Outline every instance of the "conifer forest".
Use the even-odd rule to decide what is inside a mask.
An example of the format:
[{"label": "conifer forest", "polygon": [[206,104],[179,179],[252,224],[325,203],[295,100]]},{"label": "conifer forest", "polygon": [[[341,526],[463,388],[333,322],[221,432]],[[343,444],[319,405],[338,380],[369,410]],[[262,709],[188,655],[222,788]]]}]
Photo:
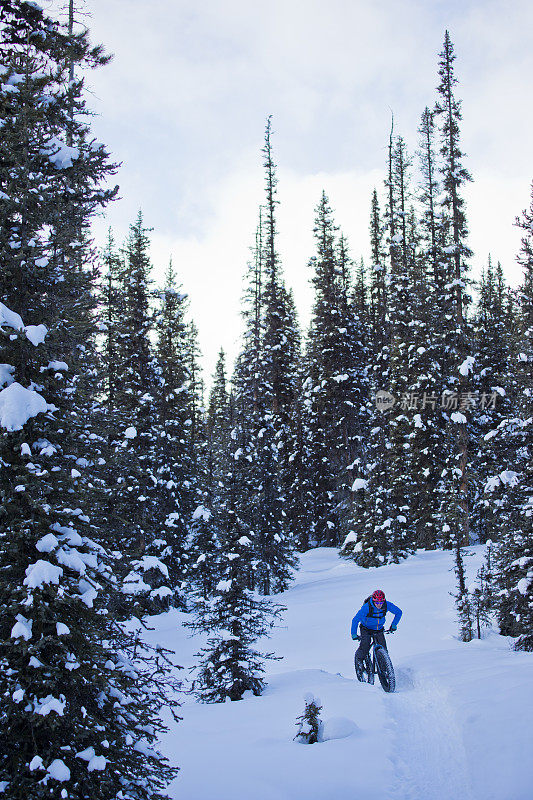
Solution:
[{"label": "conifer forest", "polygon": [[[516,256],[523,277],[511,286],[504,265],[491,257],[474,277],[465,189],[473,179],[462,143],[461,58],[448,30],[435,57],[434,94],[420,110],[416,149],[410,150],[393,116],[383,135],[383,179],[368,198],[368,243],[347,242],[325,187],[308,222],[315,238],[306,269],[314,293],[309,325],[302,326],[280,253],[277,142],[268,108],[257,169],[264,177],[255,230],[241,232],[251,245],[249,262],[242,265],[241,336],[238,355],[232,364],[221,345],[214,375],[203,375],[199,337],[177,259],[166,264],[164,283],[153,279],[151,231],[140,209],[123,241],[109,226],[106,242],[96,242],[91,225],[119,199],[121,157],[96,140],[87,99],[86,76],[107,66],[111,56],[76,19],[75,3],[61,19],[31,1],[0,0],[0,796],[10,800],[157,800],[180,796],[181,753],[170,754],[159,746],[170,724],[187,736],[186,704],[248,703],[264,694],[271,670],[283,671],[283,653],[269,643],[275,630],[286,624],[286,605],[303,561],[328,551],[339,567],[380,586],[385,570],[399,570],[418,557],[448,559],[452,580],[453,636],[461,643],[505,636],[514,659],[533,651],[533,193],[515,211],[522,242]],[[177,614],[195,645],[194,662],[149,632]],[[297,735],[321,748],[316,720],[313,737]],[[476,552],[476,571],[468,577],[471,552]],[[370,243],[371,260],[358,256]],[[251,799],[236,789],[233,800]]]}]

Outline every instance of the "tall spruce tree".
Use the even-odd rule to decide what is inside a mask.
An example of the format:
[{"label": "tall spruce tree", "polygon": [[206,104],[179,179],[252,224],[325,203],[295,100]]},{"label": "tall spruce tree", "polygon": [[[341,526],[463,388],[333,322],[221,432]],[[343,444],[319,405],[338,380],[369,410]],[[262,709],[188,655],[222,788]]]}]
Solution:
[{"label": "tall spruce tree", "polygon": [[490,432],[498,428],[500,423],[513,415],[513,409],[518,392],[516,369],[516,332],[517,324],[515,302],[506,283],[500,262],[494,268],[490,256],[486,268],[482,272],[478,287],[478,301],[473,322],[475,355],[478,367],[475,384],[475,407],[472,413],[473,431],[476,442],[476,450],[472,466],[473,479],[472,504],[472,525],[475,536],[479,541],[497,538],[498,520],[498,511],[485,495],[484,488],[487,482],[498,470],[499,462],[491,442]]},{"label": "tall spruce tree", "polygon": [[294,303],[285,286],[277,244],[276,207],[278,203],[276,166],[273,159],[271,120],[269,116],[266,127],[264,145],[262,150],[265,181],[264,217],[260,234],[261,253],[256,254],[261,264],[262,282],[262,328],[261,345],[263,372],[263,382],[261,394],[254,406],[255,418],[255,441],[260,492],[257,496],[257,521],[255,525],[258,562],[257,567],[258,585],[263,594],[284,590],[289,584],[295,562],[294,550],[295,545],[284,504],[285,491],[289,483],[288,477],[293,440],[291,417],[296,395],[296,369],[299,356],[299,340]]},{"label": "tall spruce tree", "polygon": [[371,275],[369,291],[370,297],[370,316],[372,323],[372,341],[374,350],[378,352],[386,341],[386,311],[387,305],[386,301],[387,281],[383,238],[384,234],[384,227],[376,188],[372,194],[370,223],[369,227],[371,254],[371,265],[370,269]]},{"label": "tall spruce tree", "polygon": [[512,409],[512,415],[503,420],[487,436],[493,448],[493,461],[499,465],[487,482],[485,489],[489,500],[495,511],[492,531],[496,538],[493,569],[495,589],[493,599],[501,634],[516,637],[515,649],[533,650],[533,507],[533,449],[532,445],[533,365],[533,188],[532,184],[531,205],[515,223],[524,231],[518,260],[524,270],[524,278],[518,292],[519,314],[512,365],[517,388]]},{"label": "tall spruce tree", "polygon": [[0,407],[18,392],[16,408],[32,412],[17,418],[2,412],[1,465],[0,607],[2,612],[0,643],[0,786],[12,800],[65,797],[105,799],[124,794],[136,799],[160,798],[174,772],[152,746],[161,728],[157,715],[161,705],[149,682],[150,668],[131,661],[135,642],[107,614],[115,585],[103,534],[91,513],[91,480],[87,477],[94,459],[89,436],[98,385],[90,368],[95,338],[92,256],[88,228],[92,215],[116,195],[101,184],[115,170],[105,149],[91,139],[80,70],[107,62],[101,47],[90,48],[87,31],[70,31],[46,15],[35,3],[1,3],[0,85],[1,153],[0,295],[11,332],[1,338],[2,360],[11,366],[1,373],[6,386],[0,394]]},{"label": "tall spruce tree", "polygon": [[[393,489],[391,477],[401,481],[406,470],[401,449],[401,435],[397,436],[395,442],[391,436],[396,424],[396,415],[392,409],[384,410],[376,402],[381,391],[390,392],[393,382],[396,393],[406,389],[397,382],[402,374],[400,365],[404,347],[401,336],[408,329],[407,278],[402,259],[407,262],[407,223],[402,215],[406,192],[405,151],[402,139],[396,142],[391,125],[388,152],[388,166],[385,184],[387,199],[383,223],[380,218],[376,191],[372,199],[370,230],[373,261],[373,284],[370,289],[373,302],[374,332],[369,365],[370,389],[375,401],[370,408],[369,433],[367,446],[365,478],[356,484],[361,495],[360,511],[343,546],[343,553],[353,558],[362,566],[377,566],[405,554],[404,530],[407,520],[403,501]],[[399,414],[400,421],[407,418]]]},{"label": "tall spruce tree", "polygon": [[226,373],[226,357],[224,351],[221,347],[216,365],[208,404],[207,421],[208,441],[209,445],[208,456],[209,469],[208,474],[210,490],[215,494],[220,491],[223,474],[224,457],[229,445],[229,434],[231,422],[229,418],[229,402],[228,381]]},{"label": "tall spruce tree", "polygon": [[365,356],[361,321],[351,303],[351,262],[348,257],[345,240],[336,241],[336,228],[327,196],[324,192],[316,209],[314,232],[318,254],[310,261],[315,298],[306,351],[306,378],[304,387],[308,411],[308,446],[311,472],[314,477],[311,493],[313,506],[313,537],[316,543],[327,545],[340,545],[347,535],[352,515],[352,486],[354,474],[362,469],[362,447],[366,409],[366,383],[364,371]]},{"label": "tall spruce tree", "polygon": [[255,445],[241,423],[240,417],[230,432],[231,443],[227,453],[227,468],[225,472],[224,493],[213,505],[214,524],[220,536],[220,549],[218,561],[218,580],[207,601],[198,604],[196,617],[190,627],[207,632],[207,643],[198,654],[193,687],[199,698],[206,702],[223,702],[227,699],[239,701],[247,690],[258,696],[264,688],[263,661],[274,656],[270,653],[262,654],[254,648],[254,640],[267,634],[281,612],[281,607],[258,597],[250,587],[253,578],[251,572],[254,533],[251,529],[244,499],[248,497],[250,481],[249,473],[254,474]]},{"label": "tall spruce tree", "polygon": [[290,410],[294,401],[296,381],[296,351],[298,340],[295,334],[295,321],[290,317],[295,308],[284,284],[276,243],[277,233],[275,209],[277,179],[271,144],[271,119],[268,119],[263,150],[265,174],[266,203],[260,214],[254,257],[248,267],[244,300],[243,318],[245,325],[242,350],[237,360],[233,379],[236,395],[236,419],[247,437],[247,457],[254,468],[245,476],[249,487],[240,496],[243,503],[242,518],[247,519],[253,538],[250,580],[262,594],[284,590],[288,585],[295,563],[294,546],[284,506],[283,474],[291,452]]},{"label": "tall spruce tree", "polygon": [[[472,405],[470,401],[472,382],[470,376],[474,370],[474,358],[472,354],[472,333],[467,314],[470,297],[468,291],[468,259],[472,255],[467,243],[468,231],[462,187],[473,178],[464,166],[460,140],[461,102],[455,98],[456,79],[454,65],[456,58],[450,36],[446,30],[443,49],[440,53],[438,99],[435,105],[435,113],[440,122],[441,183],[443,191],[443,218],[445,269],[443,328],[446,336],[446,345],[443,352],[444,400],[443,418],[445,423],[443,440],[447,453],[447,459],[441,474],[441,490],[442,543],[454,549],[458,587],[456,600],[459,616],[463,619],[468,600],[463,567],[463,548],[469,544],[471,535],[472,480],[471,467]],[[471,638],[471,626],[462,624],[461,634],[464,640]]]},{"label": "tall spruce tree", "polygon": [[443,433],[445,422],[442,416],[441,401],[444,384],[447,327],[442,325],[442,318],[450,312],[446,304],[445,277],[446,257],[442,249],[445,245],[443,215],[439,201],[440,187],[436,148],[435,114],[425,107],[418,130],[419,140],[418,156],[421,176],[421,181],[418,189],[420,250],[413,277],[414,287],[414,315],[417,326],[417,346],[413,348],[417,358],[418,383],[422,412],[417,433],[414,470],[421,510],[417,525],[416,538],[419,547],[436,548],[442,541],[440,515],[442,482],[441,477],[446,464],[446,450]]},{"label": "tall spruce tree", "polygon": [[375,520],[381,527],[386,526],[389,552],[386,556],[395,562],[406,556],[415,545],[413,534],[418,527],[419,505],[416,477],[415,460],[417,453],[417,433],[423,425],[420,415],[415,415],[416,406],[411,399],[418,390],[419,376],[418,372],[419,321],[414,307],[419,291],[424,292],[424,286],[415,286],[418,259],[417,254],[416,228],[409,219],[411,201],[410,176],[411,159],[408,155],[403,137],[399,136],[394,142],[389,192],[388,223],[389,227],[390,277],[388,294],[389,338],[388,385],[398,404],[387,414],[388,422],[388,503],[384,504],[385,518]]},{"label": "tall spruce tree", "polygon": [[227,472],[231,425],[228,383],[226,375],[225,354],[221,348],[216,365],[209,400],[205,424],[206,432],[206,444],[200,481],[200,488],[203,493],[193,514],[191,527],[189,579],[195,592],[194,603],[196,614],[203,615],[203,606],[212,594],[218,581],[220,550],[220,539],[212,509],[219,504],[224,492],[224,488]]},{"label": "tall spruce tree", "polygon": [[443,49],[440,53],[438,99],[435,105],[435,114],[440,123],[441,174],[444,241],[443,251],[446,257],[444,312],[442,322],[447,342],[443,355],[444,390],[446,397],[444,416],[446,427],[445,439],[449,454],[447,463],[443,471],[443,481],[441,514],[444,521],[443,542],[457,548],[470,542],[470,491],[469,409],[468,393],[472,390],[469,375],[474,371],[471,346],[472,332],[466,315],[470,299],[468,291],[468,262],[471,252],[467,244],[468,231],[462,187],[473,178],[464,166],[460,140],[461,103],[455,96],[456,79],[454,65],[456,57],[448,31],[446,30]]},{"label": "tall spruce tree", "polygon": [[151,266],[149,254],[149,229],[144,225],[143,212],[139,211],[122,248],[117,298],[120,306],[116,313],[117,382],[112,416],[114,428],[112,445],[117,468],[112,477],[111,493],[117,530],[120,535],[115,547],[122,557],[124,578],[124,591],[136,599],[139,612],[147,610],[154,599],[158,602],[161,586],[161,576],[167,577],[168,567],[147,550],[159,536],[161,524],[157,494],[157,469],[159,465],[157,419],[157,397],[159,389],[156,360],[150,337],[154,326],[153,311],[151,307]]},{"label": "tall spruce tree", "polygon": [[155,475],[157,479],[157,517],[163,524],[146,549],[146,556],[152,557],[151,584],[160,595],[163,591],[167,597],[172,593],[172,603],[185,606],[183,595],[184,580],[188,570],[188,533],[195,495],[196,475],[192,449],[189,441],[193,424],[192,401],[190,389],[189,344],[186,316],[188,298],[177,284],[176,274],[170,261],[161,295],[161,304],[156,326],[158,339],[156,351],[159,389],[156,395],[156,430],[158,434],[156,445],[158,466]]}]

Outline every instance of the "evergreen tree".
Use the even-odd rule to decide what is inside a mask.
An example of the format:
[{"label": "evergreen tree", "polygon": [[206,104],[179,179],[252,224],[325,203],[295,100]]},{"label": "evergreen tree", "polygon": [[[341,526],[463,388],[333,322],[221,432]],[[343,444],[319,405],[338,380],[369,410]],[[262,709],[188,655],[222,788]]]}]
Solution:
[{"label": "evergreen tree", "polygon": [[513,414],[499,423],[498,427],[487,435],[494,451],[493,461],[498,464],[497,471],[488,479],[485,490],[495,510],[493,531],[496,535],[494,550],[494,602],[501,634],[516,637],[515,649],[533,650],[533,589],[533,537],[531,521],[533,513],[533,455],[531,442],[533,382],[531,365],[533,360],[533,191],[531,206],[515,223],[524,231],[518,260],[524,270],[524,279],[519,291],[519,314],[513,363],[517,389]]},{"label": "evergreen tree", "polygon": [[350,279],[351,263],[348,258],[344,239],[336,243],[336,228],[327,197],[324,192],[317,208],[314,232],[317,245],[317,255],[309,262],[314,271],[312,280],[315,290],[315,299],[307,343],[306,360],[307,377],[304,386],[309,418],[308,431],[310,470],[314,478],[311,492],[313,507],[313,537],[317,543],[328,545],[340,545],[347,535],[352,512],[351,487],[355,473],[362,469],[362,447],[366,405],[365,352],[361,322],[350,301],[351,283]]},{"label": "evergreen tree", "polygon": [[212,387],[209,397],[207,420],[207,425],[209,448],[209,483],[211,491],[215,493],[221,488],[220,483],[223,476],[223,470],[224,456],[229,446],[229,436],[231,421],[229,417],[229,399],[225,352],[221,347],[215,370]]},{"label": "evergreen tree", "polygon": [[[411,337],[410,316],[409,273],[411,258],[408,236],[407,203],[409,195],[407,181],[408,160],[402,138],[395,141],[391,127],[386,188],[388,197],[384,225],[379,218],[376,192],[373,197],[370,228],[373,259],[382,263],[373,265],[381,291],[375,292],[374,315],[379,324],[373,343],[370,364],[370,381],[372,393],[376,399],[381,391],[393,392],[395,398],[406,397],[409,384],[406,358]],[[405,531],[413,529],[413,519],[408,522],[409,498],[412,493],[412,476],[409,469],[409,457],[403,446],[409,420],[400,407],[384,410],[375,403],[371,409],[366,462],[366,476],[354,485],[361,494],[360,511],[343,546],[343,552],[352,557],[362,566],[377,566],[390,560],[396,561],[408,553],[410,545]],[[384,244],[388,244],[388,258],[383,253]]]},{"label": "evergreen tree", "polygon": [[319,699],[314,697],[311,693],[305,696],[305,711],[297,720],[298,731],[294,738],[305,744],[318,743],[321,739],[323,724],[320,719],[320,713],[322,707]]},{"label": "evergreen tree", "polygon": [[461,102],[456,99],[454,90],[457,83],[454,67],[455,53],[448,31],[446,31],[443,49],[440,54],[439,69],[440,84],[437,88],[439,98],[435,106],[435,113],[440,122],[441,183],[443,191],[443,228],[445,245],[443,249],[446,259],[444,310],[442,325],[446,338],[446,345],[443,355],[445,406],[443,413],[445,424],[444,442],[448,455],[441,477],[441,516],[444,521],[442,542],[456,548],[469,543],[470,533],[471,495],[469,402],[456,405],[472,391],[468,375],[474,370],[471,346],[472,335],[466,314],[470,299],[468,292],[468,259],[472,254],[466,243],[468,232],[462,186],[473,179],[463,164],[463,154],[460,143]]},{"label": "evergreen tree", "polygon": [[472,467],[473,481],[472,523],[476,536],[480,541],[497,538],[498,512],[484,495],[484,487],[488,480],[499,468],[490,439],[490,431],[495,430],[503,420],[512,416],[517,390],[516,371],[512,368],[517,356],[515,350],[516,311],[512,297],[506,284],[500,262],[494,269],[489,255],[488,267],[482,273],[479,283],[479,299],[474,320],[474,346],[478,368],[475,384],[475,408],[472,413],[473,421],[473,430],[477,445]]},{"label": "evergreen tree", "polygon": [[492,542],[487,542],[487,549],[485,562],[478,571],[474,588],[470,591],[472,614],[475,626],[475,631],[478,639],[482,639],[482,628],[489,628],[492,622],[492,613],[494,601],[493,592],[493,584],[492,563],[493,557]]},{"label": "evergreen tree", "polygon": [[159,465],[156,398],[158,394],[157,368],[150,338],[153,327],[153,314],[150,306],[151,290],[148,228],[144,224],[140,210],[123,247],[117,297],[120,305],[116,312],[117,373],[116,378],[115,405],[111,410],[114,429],[112,445],[115,468],[110,488],[118,536],[115,546],[123,561],[124,592],[134,598],[140,613],[150,608],[150,604],[160,596],[161,576],[168,578],[168,567],[150,551],[154,539],[159,539],[160,523],[158,518],[157,479],[156,472]]},{"label": "evergreen tree", "polygon": [[242,515],[253,532],[253,555],[250,561],[250,586],[256,586],[264,595],[287,588],[295,564],[294,547],[284,507],[284,479],[292,450],[290,420],[296,385],[296,350],[298,342],[291,313],[295,309],[292,300],[284,285],[276,245],[277,232],[275,215],[277,178],[272,156],[270,118],[267,124],[263,151],[265,171],[266,207],[261,213],[253,262],[249,264],[244,300],[243,318],[245,325],[243,347],[236,363],[233,380],[235,395],[235,418],[247,437],[247,457],[254,468],[246,475],[247,489],[241,493]]},{"label": "evergreen tree", "polygon": [[106,245],[101,255],[101,262],[105,270],[102,281],[101,292],[102,331],[105,332],[102,357],[105,373],[105,387],[106,405],[111,409],[115,408],[116,404],[118,361],[117,334],[119,325],[121,301],[119,286],[119,280],[121,265],[121,261],[116,249],[114,237],[110,228],[109,230]]},{"label": "evergreen tree", "polygon": [[[131,661],[136,642],[107,615],[116,588],[110,559],[103,546],[105,534],[87,512],[92,505],[91,471],[95,455],[90,439],[98,382],[90,365],[95,353],[94,272],[88,229],[92,216],[117,193],[100,187],[115,170],[104,147],[91,141],[81,77],[72,78],[73,71],[107,62],[101,48],[90,48],[87,32],[69,31],[46,15],[35,3],[2,3],[2,42],[0,46],[0,117],[2,124],[0,183],[2,193],[0,237],[0,295],[11,332],[1,336],[3,380],[7,385],[0,394],[2,434],[0,441],[1,476],[0,599],[1,616],[0,647],[0,727],[0,786],[12,800],[70,797],[104,799],[122,794],[141,800],[163,797],[164,785],[176,774],[152,746],[162,728],[157,715],[165,698],[156,696],[150,678],[155,662]],[[15,395],[17,412],[31,411],[16,419],[8,412]]]},{"label": "evergreen tree", "polygon": [[[156,399],[157,451],[157,517],[162,523],[160,531],[148,546],[146,553],[154,559],[150,574],[150,583],[159,593],[164,592],[167,597],[173,591],[173,603],[183,606],[182,585],[188,570],[188,536],[190,519],[193,509],[196,475],[190,437],[193,426],[189,363],[189,340],[186,319],[187,297],[177,285],[175,272],[170,261],[161,295],[161,305],[156,327],[158,336],[156,352],[158,368],[159,388]],[[153,571],[159,569],[159,576]]]},{"label": "evergreen tree", "polygon": [[413,277],[414,304],[413,314],[417,330],[417,342],[413,344],[413,353],[417,362],[417,389],[421,399],[417,442],[413,445],[415,478],[420,499],[421,513],[417,521],[416,541],[420,547],[436,548],[442,540],[440,516],[442,482],[441,477],[446,464],[446,450],[443,432],[446,424],[442,415],[441,402],[446,364],[447,326],[442,324],[443,318],[450,315],[446,297],[446,257],[443,251],[445,245],[443,215],[439,200],[441,190],[436,153],[436,131],[434,114],[426,106],[420,122],[418,156],[422,181],[417,193],[421,211],[419,221],[420,255],[416,262]]},{"label": "evergreen tree", "polygon": [[413,414],[412,396],[418,389],[419,378],[418,365],[419,326],[423,324],[417,317],[415,306],[418,291],[423,291],[425,287],[416,285],[417,259],[417,227],[409,222],[409,208],[411,197],[409,172],[411,163],[402,137],[397,137],[392,152],[391,186],[389,191],[390,205],[388,211],[390,254],[390,278],[388,294],[389,336],[388,378],[390,391],[399,402],[388,414],[387,473],[387,502],[383,506],[386,516],[375,520],[380,527],[386,526],[388,543],[387,557],[396,562],[413,550],[415,544],[413,534],[417,526],[420,505],[416,477],[417,433],[423,425],[421,416]]},{"label": "evergreen tree", "polygon": [[281,612],[281,607],[257,597],[249,587],[253,540],[254,535],[241,511],[244,507],[242,497],[247,495],[249,480],[247,476],[253,462],[249,460],[249,439],[238,423],[231,432],[232,446],[229,454],[224,497],[214,508],[215,524],[221,536],[221,545],[218,576],[219,581],[191,627],[206,631],[208,635],[207,645],[197,654],[199,660],[195,670],[194,688],[199,698],[207,702],[223,702],[228,698],[233,701],[242,699],[244,692],[251,691],[258,696],[264,688],[263,660],[275,657],[270,653],[262,654],[253,648],[254,641],[268,632]]},{"label": "evergreen tree", "polygon": [[454,548],[455,556],[455,560],[454,569],[457,582],[457,587],[455,597],[456,608],[458,617],[460,637],[461,641],[468,642],[474,638],[473,628],[474,620],[474,613],[471,596],[466,586],[466,577],[464,561],[465,550],[457,541]]},{"label": "evergreen tree", "polygon": [[261,392],[254,405],[254,435],[258,481],[255,509],[258,516],[252,525],[256,533],[258,587],[263,594],[284,590],[288,585],[295,565],[294,544],[284,505],[284,491],[288,484],[293,437],[291,426],[291,416],[295,401],[297,360],[299,356],[299,339],[293,301],[285,286],[276,241],[277,237],[276,206],[277,185],[276,166],[273,160],[271,137],[271,117],[267,122],[263,151],[265,176],[265,192],[264,217],[259,233],[262,250],[256,257],[262,274],[262,324],[261,343],[262,383]]},{"label": "evergreen tree", "polygon": [[221,502],[223,496],[230,448],[230,429],[231,421],[224,352],[221,348],[214,373],[205,422],[206,436],[205,458],[202,463],[204,467],[200,477],[201,496],[192,517],[190,547],[190,579],[195,591],[194,602],[196,614],[202,616],[204,605],[213,592],[218,581],[220,550],[220,539],[212,509]]},{"label": "evergreen tree", "polygon": [[386,292],[387,288],[387,277],[383,239],[384,231],[383,223],[381,216],[377,192],[375,188],[372,195],[370,225],[369,225],[371,253],[372,260],[371,267],[370,300],[370,315],[372,322],[372,339],[375,353],[379,352],[385,343],[387,332],[386,326],[387,310]]}]

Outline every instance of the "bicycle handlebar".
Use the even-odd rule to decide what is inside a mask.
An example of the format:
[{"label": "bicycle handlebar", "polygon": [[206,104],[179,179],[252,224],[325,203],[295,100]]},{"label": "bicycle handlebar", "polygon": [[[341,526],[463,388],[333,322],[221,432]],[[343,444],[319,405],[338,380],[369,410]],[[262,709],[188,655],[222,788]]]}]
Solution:
[{"label": "bicycle handlebar", "polygon": [[[371,631],[372,634],[382,632],[386,634],[394,633],[397,631],[390,629],[386,629],[388,630],[376,631]],[[358,634],[355,638],[355,641],[359,641],[361,640],[361,636],[359,635]]]}]

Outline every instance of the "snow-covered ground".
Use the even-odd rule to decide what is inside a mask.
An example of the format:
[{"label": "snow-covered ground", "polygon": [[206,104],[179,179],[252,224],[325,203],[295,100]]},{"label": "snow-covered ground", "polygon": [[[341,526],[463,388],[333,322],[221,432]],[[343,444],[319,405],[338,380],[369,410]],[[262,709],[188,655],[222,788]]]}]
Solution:
[{"label": "snow-covered ground", "polygon": [[[182,723],[167,721],[171,729],[162,743],[163,752],[182,770],[168,792],[177,800],[369,800],[531,800],[533,796],[533,654],[512,652],[509,640],[496,634],[465,644],[457,640],[453,597],[454,581],[451,552],[420,552],[400,564],[367,571],[340,559],[334,549],[322,548],[303,554],[297,579],[288,591],[276,598],[287,607],[282,624],[262,647],[284,657],[281,661],[267,662],[268,686],[264,694],[235,703],[203,705],[187,698],[181,707]],[[380,687],[357,682],[353,670],[353,645],[349,631],[352,617],[374,588],[381,588],[405,612],[396,634],[387,640],[397,675],[397,693],[387,696]],[[202,641],[181,626],[185,615],[173,611],[151,619],[156,629],[149,637],[176,651],[179,663],[189,666]],[[296,719],[304,709],[304,695],[310,692],[321,699],[326,742],[305,746],[294,741]],[[482,558],[479,546],[467,566],[473,576]]]}]

